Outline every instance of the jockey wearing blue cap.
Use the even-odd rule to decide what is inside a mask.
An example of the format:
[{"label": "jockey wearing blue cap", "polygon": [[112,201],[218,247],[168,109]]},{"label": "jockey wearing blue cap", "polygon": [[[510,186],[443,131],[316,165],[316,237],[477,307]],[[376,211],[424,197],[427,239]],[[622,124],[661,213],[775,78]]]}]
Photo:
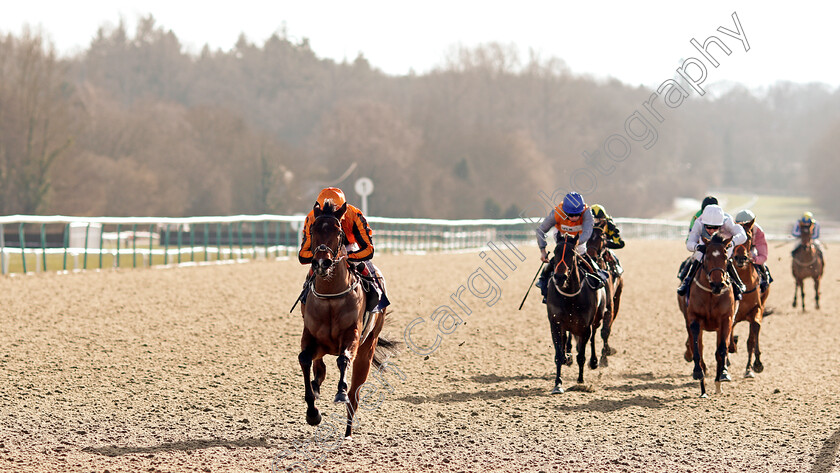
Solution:
[{"label": "jockey wearing blue cap", "polygon": [[603,281],[596,273],[597,264],[590,260],[586,252],[586,243],[592,234],[594,223],[594,218],[589,208],[585,203],[583,198],[578,192],[571,192],[564,197],[563,203],[551,210],[536,231],[538,245],[541,254],[540,259],[544,262],[549,263],[543,271],[537,284],[541,290],[544,304],[547,293],[547,283],[553,269],[553,258],[549,260],[546,249],[547,243],[544,235],[553,228],[557,229],[556,242],[565,235],[578,236],[578,244],[575,249],[578,254],[582,256],[582,268],[586,273],[595,275],[600,287],[603,286]]}]

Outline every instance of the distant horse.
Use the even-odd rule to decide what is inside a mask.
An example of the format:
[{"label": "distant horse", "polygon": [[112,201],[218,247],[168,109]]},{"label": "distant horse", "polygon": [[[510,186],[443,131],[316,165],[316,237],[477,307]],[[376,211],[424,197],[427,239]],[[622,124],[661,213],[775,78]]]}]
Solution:
[{"label": "distant horse", "polygon": [[[350,270],[347,260],[346,239],[341,227],[340,220],[346,210],[346,204],[336,209],[328,202],[322,210],[316,206],[314,211],[315,219],[311,226],[311,243],[314,250],[311,266],[315,275],[305,302],[302,306],[304,325],[299,362],[303,372],[307,407],[306,418],[309,425],[318,425],[322,417],[315,405],[315,400],[320,398],[320,388],[325,378],[326,368],[323,358],[326,354],[336,356],[339,372],[338,391],[333,402],[347,405],[348,419],[345,436],[351,436],[354,415],[358,406],[358,390],[367,379],[372,362],[378,368],[389,350],[395,351],[396,343],[380,336],[385,318],[385,311],[372,313],[369,320],[365,321],[365,297],[360,277]],[[353,362],[352,381],[349,391],[346,380],[346,369]],[[310,381],[310,367],[315,378]]]},{"label": "distant horse", "polygon": [[727,270],[727,247],[731,242],[731,237],[725,239],[716,231],[709,240],[703,239],[706,248],[701,267],[694,277],[688,296],[678,296],[678,303],[684,315],[689,338],[686,344],[687,349],[685,356],[687,361],[694,361],[693,378],[701,382],[701,397],[707,397],[705,385],[706,366],[703,359],[702,331],[712,331],[717,333],[715,357],[717,362],[715,381],[716,393],[721,393],[720,382],[732,380],[726,368],[727,356],[735,310],[735,301]]},{"label": "distant horse", "polygon": [[[748,321],[750,325],[750,331],[747,343],[748,357],[745,374],[745,378],[753,378],[756,373],[761,373],[764,368],[760,360],[759,335],[769,293],[769,285],[765,291],[760,291],[760,276],[750,257],[750,251],[753,239],[752,221],[749,225],[743,225],[747,239],[742,245],[735,247],[733,259],[735,268],[747,289],[743,294],[734,321],[733,325],[743,321]],[[736,340],[733,334],[730,339],[729,353],[737,352]],[[756,361],[752,363],[753,353]]]},{"label": "distant horse", "polygon": [[804,281],[807,277],[814,279],[815,301],[816,308],[820,309],[819,300],[819,292],[820,280],[823,274],[824,268],[824,262],[821,258],[811,238],[812,226],[806,226],[800,225],[800,232],[801,246],[794,252],[792,263],[792,270],[793,276],[796,282],[794,293],[793,307],[795,308],[797,304],[797,288],[801,297],[801,306],[803,311],[805,310]]},{"label": "distant horse", "polygon": [[564,392],[561,376],[561,366],[566,360],[566,341],[570,334],[577,338],[577,360],[579,368],[578,384],[584,382],[583,374],[586,357],[586,344],[591,341],[591,352],[590,369],[598,368],[598,360],[595,354],[595,338],[593,332],[596,318],[603,319],[606,310],[607,298],[604,288],[595,289],[586,281],[579,267],[579,256],[575,249],[579,237],[563,236],[556,245],[554,254],[555,266],[549,284],[547,295],[547,310],[555,352],[556,375],[554,388],[551,394],[560,394]]},{"label": "distant horse", "polygon": [[[612,296],[607,298],[607,309],[605,310],[603,324],[601,330],[601,335],[603,342],[602,352],[600,360],[600,364],[606,368],[608,365],[608,356],[616,353],[615,349],[609,346],[609,338],[613,324],[619,312],[620,300],[623,288],[623,278],[621,275],[611,271],[608,263],[606,259],[607,255],[605,225],[594,227],[591,237],[587,242],[587,254],[597,262],[599,266],[608,271],[607,293]],[[595,325],[597,328],[598,320]]]}]

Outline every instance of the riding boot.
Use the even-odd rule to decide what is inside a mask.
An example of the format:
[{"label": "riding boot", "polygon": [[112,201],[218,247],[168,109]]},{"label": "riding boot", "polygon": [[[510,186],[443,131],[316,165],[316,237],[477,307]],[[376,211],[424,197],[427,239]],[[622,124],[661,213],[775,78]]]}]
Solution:
[{"label": "riding boot", "polygon": [[741,295],[746,292],[746,288],[739,276],[731,260],[728,260],[727,265],[727,272],[730,276],[734,293],[735,300],[741,300]]},{"label": "riding boot", "polygon": [[607,252],[611,260],[612,267],[612,271],[617,277],[622,275],[624,271],[621,265],[619,260],[615,254],[612,250],[608,250]]},{"label": "riding boot", "polygon": [[766,291],[769,285],[769,273],[768,273],[765,265],[761,265],[756,263],[753,263],[760,277],[759,284],[760,291],[762,292]]},{"label": "riding boot", "polygon": [[677,291],[677,295],[683,296],[687,293],[693,279],[697,271],[701,266],[700,262],[693,258],[686,264],[685,275],[682,280],[682,282]]},{"label": "riding boot", "polygon": [[689,260],[684,260],[681,264],[678,273],[678,280],[683,281],[687,275],[691,266],[691,265]]},{"label": "riding boot", "polygon": [[595,289],[604,288],[605,282],[598,273],[596,269],[600,269],[596,262],[590,257],[584,254],[581,258],[581,265],[585,272],[587,276],[592,275],[597,282]]},{"label": "riding boot", "polygon": [[541,273],[538,281],[536,285],[540,290],[542,297],[542,302],[545,303],[547,302],[547,293],[548,281],[554,264],[550,264],[553,259],[546,265]]}]

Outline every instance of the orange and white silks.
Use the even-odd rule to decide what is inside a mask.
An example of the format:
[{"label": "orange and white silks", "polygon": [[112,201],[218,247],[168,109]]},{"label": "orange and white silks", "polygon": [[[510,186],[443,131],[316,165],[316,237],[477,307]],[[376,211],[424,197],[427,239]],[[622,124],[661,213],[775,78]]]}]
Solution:
[{"label": "orange and white silks", "polygon": [[[353,246],[354,242],[359,248],[348,252],[348,259],[352,261],[365,261],[371,259],[374,253],[374,248],[371,237],[373,233],[361,211],[357,208],[347,203],[347,209],[341,220],[342,229],[348,241],[348,247]],[[302,241],[298,256],[301,264],[309,264],[314,256],[311,247],[311,239],[310,228],[315,219],[313,209],[306,217],[302,233]]]},{"label": "orange and white silks", "polygon": [[[583,231],[583,218],[579,217],[574,220],[570,219],[562,209],[562,205],[557,205],[554,210],[555,222],[555,227],[560,234],[566,234],[572,236],[579,236]],[[589,206],[584,206],[584,213],[589,210]]]}]

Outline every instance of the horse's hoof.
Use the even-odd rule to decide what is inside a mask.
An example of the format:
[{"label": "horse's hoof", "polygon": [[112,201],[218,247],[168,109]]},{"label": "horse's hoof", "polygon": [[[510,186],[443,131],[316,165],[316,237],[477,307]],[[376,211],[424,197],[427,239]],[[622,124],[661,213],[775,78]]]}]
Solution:
[{"label": "horse's hoof", "polygon": [[704,393],[702,393],[700,397],[701,398],[705,399],[708,398],[708,394]]},{"label": "horse's hoof", "polygon": [[686,362],[690,362],[694,360],[693,359],[692,354],[688,351],[687,350],[684,354],[684,358]]},{"label": "horse's hoof", "polygon": [[563,394],[565,391],[561,384],[557,384],[551,392],[552,395],[559,394]]},{"label": "horse's hoof", "polygon": [[727,370],[724,370],[721,375],[721,377],[720,381],[725,382],[730,382],[733,380]]},{"label": "horse's hoof", "polygon": [[307,409],[306,420],[309,425],[314,426],[319,425],[322,419],[322,417],[318,409],[313,407]]},{"label": "horse's hoof", "polygon": [[595,357],[591,357],[589,365],[590,365],[590,369],[597,369],[599,365],[598,359]]},{"label": "horse's hoof", "polygon": [[752,369],[747,368],[744,377],[747,378],[754,378],[755,376],[755,374]]},{"label": "horse's hoof", "polygon": [[349,399],[346,393],[342,392],[339,392],[336,396],[334,400],[335,405],[336,404],[345,404],[349,403]]},{"label": "horse's hoof", "polygon": [[608,367],[608,360],[607,356],[603,355],[602,356],[600,360],[600,366],[604,367],[604,368]]},{"label": "horse's hoof", "polygon": [[763,365],[762,363],[757,361],[753,366],[753,370],[757,373],[761,373],[764,369]]},{"label": "horse's hoof", "polygon": [[721,389],[721,385],[720,381],[716,381],[715,384],[715,394],[719,394],[718,395],[722,393]]},{"label": "horse's hoof", "polygon": [[694,380],[702,380],[705,376],[705,375],[702,370],[703,369],[696,369],[693,371],[693,375],[692,375]]},{"label": "horse's hoof", "polygon": [[570,354],[566,356],[565,363],[566,366],[572,366],[574,361],[572,356]]}]

